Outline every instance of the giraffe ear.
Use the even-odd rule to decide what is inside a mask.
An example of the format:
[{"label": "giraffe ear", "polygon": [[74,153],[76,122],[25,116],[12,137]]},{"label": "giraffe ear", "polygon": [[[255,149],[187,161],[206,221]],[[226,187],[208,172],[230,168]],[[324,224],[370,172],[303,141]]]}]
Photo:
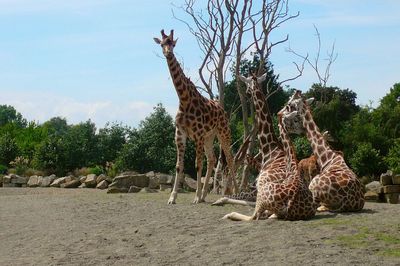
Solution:
[{"label": "giraffe ear", "polygon": [[161,42],[161,40],[157,38],[153,38],[154,41],[158,44],[162,43]]},{"label": "giraffe ear", "polygon": [[265,73],[261,76],[257,78],[257,82],[260,84],[265,81],[265,80],[267,76],[267,72]]},{"label": "giraffe ear", "polygon": [[314,100],[314,98],[310,98],[306,100],[307,105],[310,105]]},{"label": "giraffe ear", "polygon": [[177,42],[178,38],[177,39],[173,41],[173,46],[175,46]]},{"label": "giraffe ear", "polygon": [[246,84],[249,84],[251,82],[251,78],[245,78],[244,76],[240,75],[239,74],[239,79]]}]

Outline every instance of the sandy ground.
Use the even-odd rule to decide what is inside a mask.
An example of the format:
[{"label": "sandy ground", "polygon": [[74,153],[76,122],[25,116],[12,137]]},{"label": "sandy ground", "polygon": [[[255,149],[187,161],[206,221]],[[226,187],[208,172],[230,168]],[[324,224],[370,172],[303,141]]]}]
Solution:
[{"label": "sandy ground", "polygon": [[[292,222],[275,220],[269,220],[249,222],[236,222],[219,219],[231,210],[251,215],[251,207],[235,206],[213,207],[208,203],[192,206],[193,193],[180,194],[176,205],[167,206],[168,193],[108,194],[104,191],[86,189],[26,188],[0,188],[0,265],[300,265],[356,265],[400,265],[400,205],[367,203],[363,212],[350,214],[318,214],[313,220]],[[208,202],[217,199],[217,195],[209,195]]]}]

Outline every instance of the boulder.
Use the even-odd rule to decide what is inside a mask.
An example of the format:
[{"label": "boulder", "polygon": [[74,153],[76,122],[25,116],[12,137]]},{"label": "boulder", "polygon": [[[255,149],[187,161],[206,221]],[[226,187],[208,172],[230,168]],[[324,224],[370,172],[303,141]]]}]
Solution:
[{"label": "boulder", "polygon": [[25,184],[27,184],[29,178],[27,177],[16,175],[11,175],[11,183],[20,185]]},{"label": "boulder", "polygon": [[128,191],[128,193],[135,193],[140,192],[142,188],[135,186],[131,186]]},{"label": "boulder", "polygon": [[122,174],[114,178],[112,184],[111,182],[110,187],[130,188],[131,186],[144,187],[148,187],[149,185],[149,177],[144,174],[140,174],[122,173]]},{"label": "boulder", "polygon": [[380,179],[380,181],[383,186],[387,185],[391,185],[392,183],[392,177],[393,175],[392,171],[389,170],[385,173],[381,174]]},{"label": "boulder", "polygon": [[366,185],[365,184],[366,192],[372,191],[370,192],[376,192],[374,193],[379,194],[381,191],[382,186],[380,182],[378,181],[375,181],[371,182]]},{"label": "boulder", "polygon": [[174,183],[175,176],[174,178],[174,176],[160,173],[157,173],[156,176],[158,177],[159,183],[160,184],[170,184],[170,185]]},{"label": "boulder", "polygon": [[97,185],[98,184],[104,180],[108,179],[107,178],[107,176],[103,174],[99,174],[101,175],[97,176],[96,181]]},{"label": "boulder", "polygon": [[73,179],[73,180],[66,182],[60,185],[61,188],[78,188],[80,185],[81,184],[79,180],[77,179]]},{"label": "boulder", "polygon": [[56,176],[55,175],[51,175],[49,176],[43,177],[40,183],[39,184],[40,187],[49,187],[56,178]]},{"label": "boulder", "polygon": [[50,187],[60,187],[60,185],[64,183],[69,182],[75,179],[75,177],[73,176],[66,176],[64,177],[56,178],[50,185]]},{"label": "boulder", "polygon": [[36,187],[40,186],[41,183],[43,178],[42,176],[40,176],[34,175],[30,177],[27,184],[29,188],[30,187]]},{"label": "boulder", "polygon": [[388,194],[385,194],[386,202],[392,204],[397,204],[399,203],[399,199],[400,193],[392,193]]},{"label": "boulder", "polygon": [[85,183],[86,187],[91,188],[92,188],[96,187],[97,183],[96,181],[97,177],[95,174],[90,174],[88,175],[87,175],[86,179],[84,183]]},{"label": "boulder", "polygon": [[86,188],[86,185],[83,183],[81,183],[81,186],[80,184],[78,188]]},{"label": "boulder", "polygon": [[128,191],[128,189],[126,188],[113,187],[109,187],[107,191],[107,193],[127,193]]},{"label": "boulder", "polygon": [[190,176],[186,175],[185,175],[183,187],[184,185],[184,188],[188,191],[196,191],[197,187],[197,181],[191,178]]},{"label": "boulder", "polygon": [[151,171],[147,173],[146,174],[146,175],[149,179],[149,186],[147,187],[154,189],[158,189],[160,185],[160,181],[158,176],[152,171]]},{"label": "boulder", "polygon": [[396,176],[395,174],[392,178],[392,183],[395,185],[400,185],[400,176],[398,173]]},{"label": "boulder", "polygon": [[109,185],[107,181],[105,180],[103,180],[99,182],[96,187],[98,189],[104,189],[108,188],[108,184]]},{"label": "boulder", "polygon": [[379,193],[377,193],[374,191],[367,191],[364,195],[365,200],[368,201],[374,201],[374,202],[379,200]]},{"label": "boulder", "polygon": [[160,191],[164,191],[171,188],[171,185],[165,184],[160,184],[160,189],[159,187]]},{"label": "boulder", "polygon": [[82,184],[84,183],[87,177],[88,176],[80,176],[79,179]]},{"label": "boulder", "polygon": [[18,187],[18,185],[13,183],[3,183],[3,187]]},{"label": "boulder", "polygon": [[388,185],[383,187],[383,193],[387,194],[396,193],[400,193],[400,185]]},{"label": "boulder", "polygon": [[11,183],[11,176],[9,175],[7,175],[3,177],[3,184]]}]

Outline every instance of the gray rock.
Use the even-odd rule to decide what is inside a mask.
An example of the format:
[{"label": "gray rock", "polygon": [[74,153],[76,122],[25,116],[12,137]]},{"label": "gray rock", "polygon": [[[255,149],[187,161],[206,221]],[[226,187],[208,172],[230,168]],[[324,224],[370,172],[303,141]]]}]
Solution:
[{"label": "gray rock", "polygon": [[158,177],[160,185],[161,184],[173,184],[174,182],[175,177],[174,176],[160,173],[157,173],[156,176]]},{"label": "gray rock", "polygon": [[9,175],[7,175],[3,177],[3,184],[11,183],[11,176]]},{"label": "gray rock", "polygon": [[366,192],[370,191],[373,192],[375,192],[377,194],[379,194],[381,191],[382,186],[380,182],[378,181],[375,181],[371,182],[366,185],[365,184]]},{"label": "gray rock", "polygon": [[196,191],[197,187],[197,181],[193,179],[190,176],[186,175],[185,176],[183,185],[184,187],[187,191]]},{"label": "gray rock", "polygon": [[11,175],[11,183],[16,184],[22,185],[23,184],[27,184],[29,178],[27,177],[16,175]]},{"label": "gray rock", "polygon": [[392,178],[393,174],[392,171],[389,170],[385,173],[381,174],[380,179],[381,184],[385,186],[386,185],[391,185],[392,183]]},{"label": "gray rock", "polygon": [[128,191],[128,189],[126,188],[113,187],[109,187],[107,191],[107,193],[127,193]]},{"label": "gray rock", "polygon": [[75,177],[73,176],[68,176],[64,177],[56,178],[50,185],[50,187],[60,187],[60,185],[64,183],[69,182],[75,179]]},{"label": "gray rock", "polygon": [[168,189],[171,189],[171,185],[165,184],[160,184],[160,191],[164,191]]},{"label": "gray rock", "polygon": [[149,185],[149,178],[144,174],[140,174],[122,173],[122,174],[114,178],[112,184],[110,184],[110,186],[128,188],[132,186],[143,187],[148,187]]},{"label": "gray rock", "polygon": [[34,175],[30,177],[27,183],[28,187],[36,187],[40,186],[41,183],[43,178],[42,176],[41,176]]},{"label": "gray rock", "polygon": [[3,183],[3,187],[18,187],[19,185],[18,184],[10,183]]},{"label": "gray rock", "polygon": [[135,193],[140,192],[142,188],[135,186],[131,186],[128,191],[128,193]]},{"label": "gray rock", "polygon": [[98,184],[104,180],[108,179],[107,178],[106,175],[102,174],[101,173],[98,177],[97,175],[96,182]]},{"label": "gray rock", "polygon": [[81,183],[81,186],[80,184],[78,188],[86,188],[86,185],[83,183]]},{"label": "gray rock", "polygon": [[80,185],[81,184],[79,180],[77,179],[73,179],[73,180],[66,182],[60,185],[61,188],[78,188]]},{"label": "gray rock", "polygon": [[87,175],[86,179],[84,183],[85,183],[86,187],[91,188],[92,188],[96,187],[97,183],[96,180],[97,176],[94,174],[90,174],[88,175]]},{"label": "gray rock", "polygon": [[43,177],[40,183],[39,184],[40,187],[49,187],[53,182],[56,178],[56,176],[55,175],[51,175],[49,176]]},{"label": "gray rock", "polygon": [[84,183],[87,177],[88,176],[80,176],[79,179],[82,184]]},{"label": "gray rock", "polygon": [[143,193],[154,193],[159,192],[155,189],[152,189],[148,187],[145,187],[143,188],[138,192]]},{"label": "gray rock", "polygon": [[99,182],[96,187],[98,189],[104,189],[108,188],[108,184],[109,185],[107,181],[105,180],[103,180]]}]

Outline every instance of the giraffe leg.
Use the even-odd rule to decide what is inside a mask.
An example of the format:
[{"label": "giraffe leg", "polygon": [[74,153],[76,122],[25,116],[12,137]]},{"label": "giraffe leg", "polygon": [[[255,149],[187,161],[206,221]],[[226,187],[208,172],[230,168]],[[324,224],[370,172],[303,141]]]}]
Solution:
[{"label": "giraffe leg", "polygon": [[256,204],[257,203],[248,201],[244,200],[232,199],[225,197],[223,197],[219,199],[210,205],[215,206],[222,206],[226,204],[239,205],[246,206],[250,206],[254,207]]},{"label": "giraffe leg", "polygon": [[204,149],[206,154],[207,162],[207,170],[204,183],[201,197],[201,201],[205,201],[205,197],[207,196],[209,184],[209,180],[212,174],[213,170],[214,169],[216,160],[215,155],[213,149],[213,142],[215,137],[216,136],[212,135],[205,140]]},{"label": "giraffe leg", "polygon": [[183,176],[184,164],[184,157],[186,141],[187,137],[186,132],[185,132],[177,126],[175,134],[175,140],[177,151],[176,173],[173,189],[171,193],[170,197],[168,201],[168,204],[175,204],[179,187],[179,183]]},{"label": "giraffe leg", "polygon": [[[221,146],[226,158],[228,169],[228,178],[234,186],[234,192],[235,194],[239,193],[239,190],[237,182],[235,176],[235,168],[233,160],[233,157],[230,148],[231,139],[230,138],[230,132],[226,133],[222,132],[218,134],[218,139],[221,145]],[[223,193],[225,196],[225,194],[230,188],[226,186],[223,189]],[[225,182],[226,185],[230,182]]]},{"label": "giraffe leg", "polygon": [[200,203],[204,200],[201,199],[202,187],[201,179],[202,175],[203,160],[203,156],[204,140],[201,139],[196,141],[196,165],[195,165],[197,173],[197,183],[196,194],[195,198],[193,202],[195,204]]}]

